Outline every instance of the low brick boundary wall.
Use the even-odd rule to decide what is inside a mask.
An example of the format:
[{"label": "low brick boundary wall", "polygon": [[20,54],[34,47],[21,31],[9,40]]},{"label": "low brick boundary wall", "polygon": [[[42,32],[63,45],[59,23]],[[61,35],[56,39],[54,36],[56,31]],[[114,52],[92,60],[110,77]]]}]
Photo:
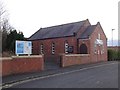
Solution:
[{"label": "low brick boundary wall", "polygon": [[9,58],[7,57],[3,58],[1,58],[0,63],[1,67],[0,65],[1,69],[0,70],[0,75],[3,76],[10,75],[12,71],[11,68],[12,65],[11,64],[12,58],[10,56]]},{"label": "low brick boundary wall", "polygon": [[83,64],[90,63],[90,55],[88,54],[70,54],[66,55],[65,54],[61,55],[61,66],[64,67],[68,66],[75,65]]},{"label": "low brick boundary wall", "polygon": [[1,62],[0,60],[0,65],[2,65],[2,69],[1,70],[3,71],[0,71],[1,75],[4,76],[15,74],[25,73],[30,72],[34,72],[44,70],[44,59],[42,55],[34,55],[32,56],[15,56],[8,58],[2,58]]}]

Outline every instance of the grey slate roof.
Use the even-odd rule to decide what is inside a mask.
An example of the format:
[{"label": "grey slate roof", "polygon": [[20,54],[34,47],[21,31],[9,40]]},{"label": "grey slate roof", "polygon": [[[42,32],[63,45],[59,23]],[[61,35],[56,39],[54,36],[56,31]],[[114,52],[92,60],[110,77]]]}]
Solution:
[{"label": "grey slate roof", "polygon": [[84,39],[89,38],[89,37],[95,29],[96,27],[96,25],[90,25],[92,26],[88,26],[86,30],[81,34],[79,38],[82,39]]},{"label": "grey slate roof", "polygon": [[71,36],[75,34],[73,33],[77,33],[80,29],[82,25],[83,25],[85,21],[81,21],[79,22],[70,23],[66,24],[60,25],[50,27],[42,28],[40,29],[29,38],[29,40],[35,40],[42,39],[53,38],[62,37]]}]

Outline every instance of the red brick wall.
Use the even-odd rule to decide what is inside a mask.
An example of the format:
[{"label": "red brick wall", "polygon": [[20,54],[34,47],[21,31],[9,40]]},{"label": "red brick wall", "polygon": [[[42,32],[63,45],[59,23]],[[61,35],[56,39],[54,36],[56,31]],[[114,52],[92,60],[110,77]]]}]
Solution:
[{"label": "red brick wall", "polygon": [[[65,52],[65,43],[66,39],[69,45],[74,47],[74,51],[73,54],[77,54],[79,50],[80,45],[84,43],[84,45],[85,43],[88,49],[88,54],[90,54],[90,58],[88,62],[94,62],[103,61],[107,61],[107,39],[104,33],[100,24],[99,23],[97,24],[95,29],[91,36],[89,37],[91,38],[85,39],[79,39],[79,45],[77,45],[77,39],[75,38],[79,36],[80,36],[81,32],[83,32],[90,24],[88,20],[86,20],[86,21],[82,27],[81,29],[80,27],[80,32],[78,32],[76,37],[74,37],[75,36],[67,37],[59,38],[49,39],[39,40],[33,41],[33,54],[40,54],[40,45],[43,44],[43,49],[45,58],[50,58],[48,57],[54,56],[56,57],[60,55],[60,54],[64,54]],[[98,33],[100,33],[101,37],[100,39],[103,40],[104,44],[103,43],[104,49],[104,53],[102,54],[97,54],[99,53],[96,54],[94,50],[95,50],[94,45],[95,41],[98,37]],[[51,51],[53,41],[55,44],[55,55],[52,55]],[[101,47],[97,46],[97,52],[101,52],[101,48],[100,50]]]},{"label": "red brick wall", "polygon": [[79,53],[78,52],[77,37],[79,37],[80,36],[83,31],[84,33],[84,31],[87,27],[88,25],[89,27],[90,23],[88,20],[86,20],[82,27],[80,29],[78,33],[77,32],[77,36],[66,37],[60,38],[49,39],[39,40],[33,41],[33,54],[41,54],[40,51],[40,45],[43,44],[43,46],[44,50],[43,48],[45,58],[51,57],[52,54],[51,53],[52,49],[51,51],[53,41],[55,44],[55,56],[54,54],[55,57],[59,55],[60,54],[64,54],[65,52],[65,41],[67,41],[69,45],[69,46],[73,46],[74,47],[74,51],[73,54]]},{"label": "red brick wall", "polygon": [[91,25],[88,19],[87,19],[83,25],[80,29],[78,33],[77,32],[77,37],[79,37],[86,29],[89,25]]},{"label": "red brick wall", "polygon": [[24,56],[21,56],[17,57],[13,57],[10,59],[2,60],[2,76],[4,76],[14,74],[25,73],[30,72],[34,72],[44,70],[44,60],[42,56],[29,56],[31,57]]},{"label": "red brick wall", "polygon": [[80,55],[81,59],[81,63],[79,64],[86,64],[91,63],[90,60],[90,54],[82,54]]},{"label": "red brick wall", "polygon": [[[90,54],[90,62],[96,62],[103,61],[107,61],[107,39],[104,33],[100,24],[99,23],[96,25],[96,29],[95,27],[96,31],[95,29],[94,31],[90,37],[91,38],[85,39],[79,39],[79,48],[81,44],[85,44],[86,45],[88,49],[88,53]],[[97,44],[96,51],[97,49],[97,53],[95,53],[95,45],[94,44],[96,39],[98,39],[98,34],[100,34],[100,39],[103,40],[104,51],[103,55],[101,52],[102,48],[102,46],[98,46]]]},{"label": "red brick wall", "polygon": [[12,58],[3,58],[0,62],[0,64],[2,68],[0,69],[1,71],[0,72],[1,74],[0,75],[5,76],[6,75],[10,75],[12,72],[11,68],[12,70],[12,65],[11,61],[12,63]]},{"label": "red brick wall", "polygon": [[83,44],[85,44],[87,46],[88,54],[90,54],[90,39],[79,39],[79,48],[80,50],[80,46]]},{"label": "red brick wall", "polygon": [[[62,63],[63,67],[72,65],[81,64],[90,63],[103,61],[107,61],[107,39],[100,24],[101,23],[97,23],[96,27],[94,31],[90,37],[91,38],[85,39],[79,39],[79,48],[81,44],[85,44],[87,46],[88,50],[88,54],[83,54],[83,56],[80,54],[75,55],[73,54],[72,56],[68,55],[64,55],[60,56],[62,57],[61,61],[62,59]],[[96,49],[97,50],[95,54],[95,45],[94,47],[95,43],[95,40],[98,39],[98,34],[100,34],[100,40],[103,40],[103,44],[104,48],[103,52],[105,53],[101,53],[102,49],[102,46],[97,45],[96,48]],[[89,56],[86,56],[87,55]]]},{"label": "red brick wall", "polygon": [[[90,42],[90,50],[91,58],[91,62],[105,61],[107,61],[107,39],[102,29],[102,28],[99,23],[98,23],[95,29],[90,38],[91,39]],[[101,50],[102,46],[97,45],[97,49],[96,47],[97,53],[95,53],[95,49],[94,45],[95,41],[98,37],[98,34],[100,34],[100,39],[103,40],[104,52],[102,55],[101,52],[102,48]]]},{"label": "red brick wall", "polygon": [[61,54],[61,63],[62,65],[60,66],[64,67],[68,66],[75,65],[83,64],[90,63],[89,60],[90,62],[90,55],[88,54],[71,54],[67,55],[63,54],[62,56]]},{"label": "red brick wall", "polygon": [[70,46],[74,46],[74,52],[72,53],[77,53],[77,41],[75,37],[67,37],[63,38],[59,38],[51,39],[39,40],[33,41],[33,54],[40,54],[40,45],[43,44],[43,49],[45,57],[50,57],[52,55],[51,50],[52,52],[51,47],[52,49],[52,44],[54,41],[55,45],[55,55],[53,56],[59,56],[57,55],[65,53],[65,43],[66,39],[67,41]]},{"label": "red brick wall", "polygon": [[40,45],[38,41],[32,41],[32,52],[34,55],[38,55],[40,52]]}]

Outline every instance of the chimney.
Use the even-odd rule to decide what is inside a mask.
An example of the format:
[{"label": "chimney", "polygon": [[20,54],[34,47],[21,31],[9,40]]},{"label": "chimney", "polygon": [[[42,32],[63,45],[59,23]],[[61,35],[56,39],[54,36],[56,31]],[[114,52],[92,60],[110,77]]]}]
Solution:
[{"label": "chimney", "polygon": [[76,36],[77,35],[76,32],[73,32],[73,35]]}]

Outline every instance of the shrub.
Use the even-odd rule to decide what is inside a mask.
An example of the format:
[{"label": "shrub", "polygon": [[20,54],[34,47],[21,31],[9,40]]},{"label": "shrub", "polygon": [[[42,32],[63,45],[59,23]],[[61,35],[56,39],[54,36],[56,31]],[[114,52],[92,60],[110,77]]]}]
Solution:
[{"label": "shrub", "polygon": [[117,58],[120,62],[120,49],[118,52],[118,58]]},{"label": "shrub", "polygon": [[108,52],[108,59],[109,61],[116,60],[120,60],[120,51],[117,51],[109,49]]}]

